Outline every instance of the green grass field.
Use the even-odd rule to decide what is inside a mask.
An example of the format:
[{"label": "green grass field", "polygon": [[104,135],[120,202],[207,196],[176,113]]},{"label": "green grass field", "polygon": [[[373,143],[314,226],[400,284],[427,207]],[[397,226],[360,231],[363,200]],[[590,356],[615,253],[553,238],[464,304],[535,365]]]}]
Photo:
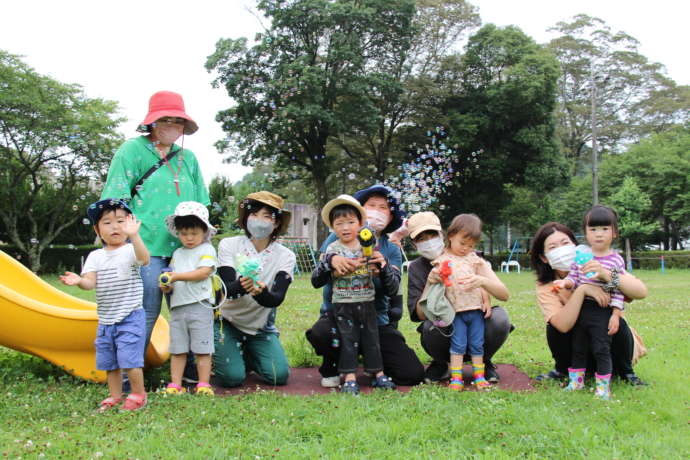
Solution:
[{"label": "green grass field", "polygon": [[[80,382],[36,358],[0,347],[0,452],[4,458],[306,458],[429,458],[433,457],[530,458],[690,458],[690,392],[687,368],[690,364],[690,302],[688,298],[690,272],[669,270],[665,273],[636,271],[651,289],[648,299],[632,303],[625,312],[630,323],[642,335],[650,352],[635,369],[651,386],[634,388],[615,382],[612,402],[596,401],[590,391],[567,395],[554,384],[537,385],[534,392],[514,393],[497,390],[488,393],[466,392],[458,394],[437,386],[420,386],[408,393],[380,392],[355,398],[337,394],[310,397],[286,396],[271,392],[223,398],[169,397],[152,394],[148,408],[138,413],[95,414],[94,409],[107,392],[104,386]],[[549,370],[552,363],[545,340],[543,319],[535,303],[532,274],[500,274],[512,294],[505,306],[517,328],[494,360],[500,363],[513,363],[531,376]],[[304,332],[317,317],[320,293],[312,289],[306,277],[295,281],[277,317],[282,339],[292,366],[316,365],[317,359],[304,339]],[[415,327],[404,315],[400,328],[424,362],[430,359],[421,349]],[[93,300],[93,293],[65,288],[69,292]],[[150,383],[166,376],[162,370],[149,378]]]}]

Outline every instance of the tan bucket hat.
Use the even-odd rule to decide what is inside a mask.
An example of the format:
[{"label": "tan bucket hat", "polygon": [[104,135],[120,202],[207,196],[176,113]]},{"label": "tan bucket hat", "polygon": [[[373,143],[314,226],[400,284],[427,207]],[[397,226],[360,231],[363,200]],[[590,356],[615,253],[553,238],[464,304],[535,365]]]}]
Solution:
[{"label": "tan bucket hat", "polygon": [[330,228],[332,227],[329,217],[331,210],[335,207],[339,205],[346,204],[355,207],[360,213],[362,221],[366,221],[367,216],[365,208],[362,206],[358,200],[351,196],[346,194],[343,194],[328,202],[323,208],[321,212],[321,216],[324,223]]},{"label": "tan bucket hat", "polygon": [[251,211],[247,205],[248,200],[252,200],[257,201],[276,209],[281,216],[281,223],[278,234],[281,235],[287,232],[291,219],[291,212],[284,208],[284,199],[278,195],[267,191],[259,191],[247,195],[238,205],[238,220],[237,224],[242,228],[246,230],[242,225],[247,211]]},{"label": "tan bucket hat", "polygon": [[443,230],[439,218],[432,212],[420,212],[415,214],[414,214],[407,219],[407,226],[410,238],[413,239],[422,232],[428,230],[436,231],[443,235]]}]

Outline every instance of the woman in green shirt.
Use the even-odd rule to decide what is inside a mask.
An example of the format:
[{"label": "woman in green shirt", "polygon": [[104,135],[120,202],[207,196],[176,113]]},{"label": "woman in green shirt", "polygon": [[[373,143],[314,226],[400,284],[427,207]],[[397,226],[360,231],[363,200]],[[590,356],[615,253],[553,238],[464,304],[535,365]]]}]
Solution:
[{"label": "woman in green shirt", "polygon": [[[162,90],[150,97],[148,113],[138,129],[143,135],[126,141],[117,151],[111,163],[101,199],[120,198],[127,200],[132,211],[142,223],[140,234],[151,255],[150,264],[140,268],[144,286],[143,306],[146,313],[147,345],[154,325],[160,313],[162,298],[158,279],[162,268],[166,267],[173,252],[181,243],[166,230],[164,218],[173,213],[177,204],[183,201],[196,201],[206,205],[210,204],[209,196],[195,155],[189,150],[183,148],[185,134],[189,135],[197,131],[198,127],[191,117],[186,114],[183,99],[179,94]],[[174,143],[182,136],[182,148]]]}]

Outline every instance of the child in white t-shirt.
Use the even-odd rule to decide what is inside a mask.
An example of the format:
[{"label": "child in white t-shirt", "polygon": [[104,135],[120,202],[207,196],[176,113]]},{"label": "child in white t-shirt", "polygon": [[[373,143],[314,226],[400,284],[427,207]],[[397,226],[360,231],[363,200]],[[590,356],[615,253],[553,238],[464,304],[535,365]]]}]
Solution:
[{"label": "child in white t-shirt", "polygon": [[145,313],[143,309],[143,284],[138,268],[149,263],[149,253],[138,232],[141,224],[134,216],[124,201],[116,199],[105,199],[92,204],[86,211],[97,235],[103,243],[104,248],[93,251],[88,255],[80,276],[69,271],[59,278],[65,285],[76,285],[85,290],[96,289],[98,324],[95,343],[97,369],[106,371],[110,396],[101,402],[99,411],[104,411],[116,406],[122,401],[122,368],[127,372],[132,390],[122,406],[123,410],[136,410],[146,405],[147,399],[143,378],[144,352],[146,336]]},{"label": "child in white t-shirt", "polygon": [[167,385],[166,394],[177,394],[185,392],[181,382],[188,352],[195,353],[199,381],[196,387],[196,394],[214,395],[210,383],[211,357],[214,351],[213,328],[213,311],[214,295],[211,278],[216,269],[216,253],[209,241],[217,230],[208,221],[208,211],[203,204],[192,201],[178,203],[173,215],[166,217],[166,224],[170,232],[181,240],[182,246],[175,251],[170,262],[171,272],[166,273],[167,283],[161,282],[161,290],[165,293],[172,293],[169,300],[170,316],[170,324],[171,382]]}]

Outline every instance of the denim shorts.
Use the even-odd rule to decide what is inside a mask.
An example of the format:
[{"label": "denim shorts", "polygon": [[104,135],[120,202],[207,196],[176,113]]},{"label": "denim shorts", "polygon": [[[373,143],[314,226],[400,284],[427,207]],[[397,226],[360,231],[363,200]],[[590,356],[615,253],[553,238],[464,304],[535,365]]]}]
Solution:
[{"label": "denim shorts", "polygon": [[120,369],[142,368],[144,364],[144,351],[146,335],[146,319],[143,307],[133,311],[120,322],[112,325],[98,325],[95,343],[96,353],[96,365],[98,370],[109,371]]},{"label": "denim shorts", "polygon": [[213,323],[213,309],[195,302],[191,304],[177,306],[170,309],[170,343],[169,352],[172,354],[182,354],[190,352],[197,354],[212,354],[214,350]]}]

